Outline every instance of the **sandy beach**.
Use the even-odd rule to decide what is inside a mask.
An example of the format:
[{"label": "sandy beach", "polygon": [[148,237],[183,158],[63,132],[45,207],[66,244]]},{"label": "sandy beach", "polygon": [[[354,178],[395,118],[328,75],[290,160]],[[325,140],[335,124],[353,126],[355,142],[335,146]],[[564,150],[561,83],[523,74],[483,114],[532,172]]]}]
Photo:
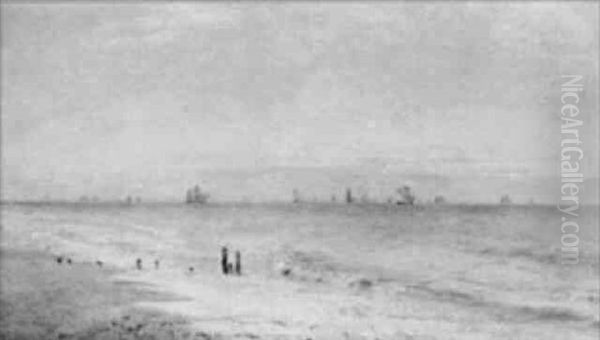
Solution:
[{"label": "sandy beach", "polygon": [[[293,205],[219,205],[195,207],[172,205],[137,206],[18,205],[2,207],[2,336],[7,339],[129,339],[537,339],[595,339],[598,335],[597,245],[593,241],[597,234],[591,228],[581,264],[571,267],[562,266],[551,241],[555,234],[539,232],[552,216],[545,207],[432,207],[404,209],[391,206]],[[218,265],[221,245],[242,252],[243,276],[223,276]],[[58,255],[72,260],[72,264],[55,262]],[[135,259],[142,259],[142,270],[136,269]]]}]

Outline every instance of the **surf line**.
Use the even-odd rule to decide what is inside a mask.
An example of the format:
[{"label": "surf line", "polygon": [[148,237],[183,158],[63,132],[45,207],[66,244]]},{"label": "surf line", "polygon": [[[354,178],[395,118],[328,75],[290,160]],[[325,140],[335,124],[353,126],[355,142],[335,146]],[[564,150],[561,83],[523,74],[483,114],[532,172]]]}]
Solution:
[{"label": "surf line", "polygon": [[584,183],[584,178],[580,168],[580,161],[584,158],[579,132],[579,128],[583,125],[583,121],[577,118],[580,113],[578,105],[580,101],[580,93],[584,90],[582,82],[583,76],[579,75],[564,75],[560,78],[567,78],[561,86],[561,160],[560,164],[561,174],[561,195],[557,208],[563,215],[561,219],[561,264],[579,264],[579,231],[580,227],[577,221],[580,207],[579,192],[579,183]]}]

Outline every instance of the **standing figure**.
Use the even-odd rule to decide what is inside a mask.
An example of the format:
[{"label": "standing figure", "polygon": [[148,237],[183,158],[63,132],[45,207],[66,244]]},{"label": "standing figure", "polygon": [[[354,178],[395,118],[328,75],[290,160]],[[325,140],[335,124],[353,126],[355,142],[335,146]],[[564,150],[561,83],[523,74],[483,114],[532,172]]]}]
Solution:
[{"label": "standing figure", "polygon": [[154,262],[155,268],[155,269],[159,269],[160,261],[157,259],[156,258]]},{"label": "standing figure", "polygon": [[240,251],[236,251],[235,254],[235,272],[237,276],[241,275],[241,255]]},{"label": "standing figure", "polygon": [[228,250],[225,246],[221,248],[221,263],[222,271],[224,275],[227,275],[229,271],[228,264]]},{"label": "standing figure", "polygon": [[142,261],[139,257],[136,261],[136,266],[138,270],[141,270],[142,268]]}]

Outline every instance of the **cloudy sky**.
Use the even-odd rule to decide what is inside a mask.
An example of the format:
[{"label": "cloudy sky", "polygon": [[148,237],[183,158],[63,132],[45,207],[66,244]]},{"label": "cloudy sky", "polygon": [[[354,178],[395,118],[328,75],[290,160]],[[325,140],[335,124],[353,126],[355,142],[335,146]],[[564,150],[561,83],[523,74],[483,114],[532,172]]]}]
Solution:
[{"label": "cloudy sky", "polygon": [[386,197],[395,185],[408,183],[418,188],[424,200],[438,193],[464,201],[496,201],[502,192],[527,200],[551,201],[558,196],[558,155],[560,151],[560,87],[562,74],[583,74],[585,91],[580,106],[585,123],[581,132],[585,150],[584,174],[593,181],[598,172],[598,3],[544,2],[525,3],[386,3],[337,2],[233,3],[152,2],[133,4],[2,4],[2,192],[4,199],[30,199],[44,197],[75,199],[84,193],[112,200],[131,193],[150,199],[180,199],[186,188],[197,182],[208,188],[216,199],[288,199],[291,188],[298,187],[309,197],[328,197],[348,186],[374,197]]}]

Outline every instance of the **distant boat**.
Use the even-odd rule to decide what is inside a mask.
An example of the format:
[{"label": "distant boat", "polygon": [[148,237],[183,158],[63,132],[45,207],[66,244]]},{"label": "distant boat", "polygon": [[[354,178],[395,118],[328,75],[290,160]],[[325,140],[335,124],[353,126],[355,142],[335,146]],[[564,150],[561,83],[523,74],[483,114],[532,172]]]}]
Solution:
[{"label": "distant boat", "polygon": [[345,199],[347,204],[349,204],[353,203],[354,199],[352,195],[352,190],[349,188],[347,188],[346,191],[346,197]]},{"label": "distant boat", "polygon": [[186,198],[185,202],[188,204],[203,204],[207,203],[208,200],[210,195],[207,193],[202,191],[198,185],[195,185],[192,189],[188,189],[186,192]]},{"label": "distant boat", "polygon": [[446,200],[444,196],[440,195],[436,195],[434,199],[434,204],[445,204],[446,202]]},{"label": "distant boat", "polygon": [[410,186],[406,185],[402,187],[397,189],[396,191],[399,196],[396,200],[396,204],[399,205],[414,205],[415,200],[415,196],[412,193]]}]

